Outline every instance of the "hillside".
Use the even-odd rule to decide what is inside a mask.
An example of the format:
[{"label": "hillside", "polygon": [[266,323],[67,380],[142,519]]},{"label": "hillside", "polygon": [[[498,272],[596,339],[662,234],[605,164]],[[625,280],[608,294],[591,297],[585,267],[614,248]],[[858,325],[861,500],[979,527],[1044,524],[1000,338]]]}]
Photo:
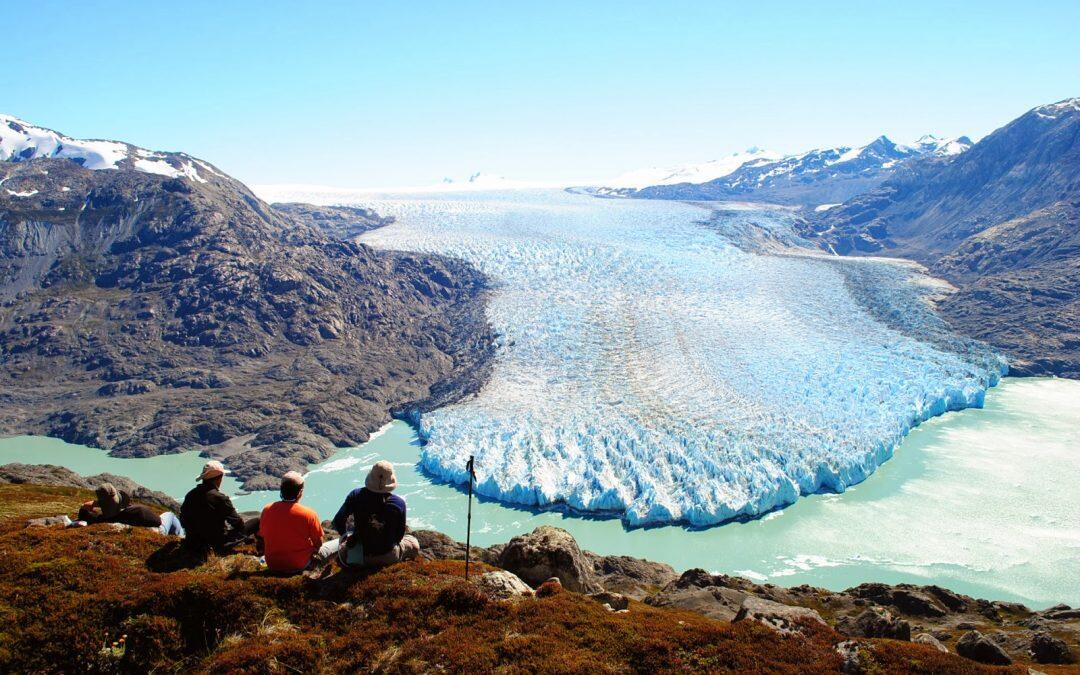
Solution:
[{"label": "hillside", "polygon": [[[713,672],[822,673],[854,672],[956,673],[1027,672],[1024,668],[993,668],[940,651],[931,645],[875,637],[850,639],[812,619],[787,621],[783,630],[757,620],[719,621],[685,609],[661,608],[630,600],[625,611],[613,611],[614,595],[589,597],[554,582],[543,583],[535,594],[524,589],[511,593],[481,581],[465,582],[460,560],[425,560],[397,565],[363,578],[334,575],[321,580],[267,576],[247,553],[210,560],[198,567],[170,572],[151,571],[175,543],[149,531],[104,525],[70,529],[23,526],[26,519],[71,510],[90,493],[69,488],[0,484],[0,609],[6,621],[0,636],[0,668],[5,672],[338,672],[364,670],[379,672]],[[1044,673],[1065,672],[1057,665],[1038,666]],[[478,563],[477,573],[494,569]]]},{"label": "hillside", "polygon": [[37,433],[107,449],[120,456],[144,456],[198,449],[224,459],[251,490],[276,485],[276,475],[327,458],[336,447],[360,444],[398,409],[433,406],[476,390],[487,375],[494,340],[484,316],[485,278],[468,265],[440,257],[378,251],[337,236],[385,223],[374,214],[344,210],[271,208],[238,182],[206,163],[177,153],[154,153],[115,142],[79,141],[5,118],[0,179],[0,433]]},{"label": "hillside", "polygon": [[982,140],[968,151],[947,161],[911,163],[876,189],[810,219],[804,233],[840,253],[900,256],[918,260],[960,289],[939,305],[944,316],[960,331],[989,342],[1010,354],[1014,373],[1049,373],[1080,378],[1080,208],[1080,98],[1035,108]]}]

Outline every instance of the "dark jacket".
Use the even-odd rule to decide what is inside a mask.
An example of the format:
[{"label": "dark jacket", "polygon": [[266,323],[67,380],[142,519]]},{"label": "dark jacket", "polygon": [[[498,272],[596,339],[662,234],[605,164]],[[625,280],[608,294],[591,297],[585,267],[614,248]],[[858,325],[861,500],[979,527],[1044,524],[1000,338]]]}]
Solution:
[{"label": "dark jacket", "polygon": [[353,516],[354,526],[353,536],[359,536],[365,556],[381,555],[390,551],[399,543],[406,533],[406,504],[402,498],[392,494],[376,493],[362,487],[350,492],[333,520],[335,530],[341,534],[345,534],[349,516]]},{"label": "dark jacket", "polygon": [[139,504],[131,504],[130,495],[124,491],[118,491],[120,499],[120,510],[111,516],[105,516],[100,510],[81,508],[77,519],[83,520],[90,524],[105,523],[119,523],[139,527],[158,527],[162,524],[160,517],[149,507]]},{"label": "dark jacket", "polygon": [[229,497],[205,481],[188,492],[181,507],[180,518],[185,531],[185,544],[199,550],[211,549],[220,554],[226,552],[229,546],[244,535],[244,521],[235,509]]}]

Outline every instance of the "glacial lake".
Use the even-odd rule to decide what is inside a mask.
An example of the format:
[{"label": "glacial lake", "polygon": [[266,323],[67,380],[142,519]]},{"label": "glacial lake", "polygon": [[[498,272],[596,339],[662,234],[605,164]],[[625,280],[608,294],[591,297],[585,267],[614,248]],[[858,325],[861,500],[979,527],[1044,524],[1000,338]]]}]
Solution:
[{"label": "glacial lake", "polygon": [[[581,517],[556,511],[537,511],[505,506],[491,500],[476,500],[473,510],[473,542],[481,546],[502,542],[545,523],[565,528],[586,548],[602,554],[621,554],[667,562],[679,570],[696,567],[784,585],[812,584],[840,590],[866,581],[933,583],[982,598],[1020,601],[1038,609],[1057,602],[1080,603],[1080,382],[1049,378],[1005,378],[987,394],[984,408],[946,414],[923,423],[909,434],[892,457],[865,481],[840,494],[812,495],[755,520],[698,530],[675,526],[627,530],[619,520]],[[437,529],[461,540],[465,539],[466,495],[458,488],[436,483],[418,471],[419,441],[412,427],[395,421],[362,446],[342,450],[309,470],[305,501],[325,518],[332,517],[345,493],[361,483],[369,465],[385,457],[397,466],[400,494],[407,499],[411,527]],[[0,462],[58,463],[83,474],[115,472],[179,498],[191,487],[204,460],[195,453],[140,459],[111,459],[103,451],[47,438],[25,436],[0,439]],[[275,495],[259,492],[235,497],[239,510],[258,510]],[[225,488],[236,495],[238,485],[229,478]]]}]

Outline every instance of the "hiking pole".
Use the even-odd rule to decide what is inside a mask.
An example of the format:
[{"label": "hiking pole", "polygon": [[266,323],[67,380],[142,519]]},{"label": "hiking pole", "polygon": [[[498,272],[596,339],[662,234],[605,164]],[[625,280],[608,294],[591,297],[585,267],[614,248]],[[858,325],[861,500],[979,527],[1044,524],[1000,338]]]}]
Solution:
[{"label": "hiking pole", "polygon": [[469,475],[468,500],[467,521],[466,553],[465,560],[465,580],[468,581],[469,575],[471,547],[471,511],[473,491],[473,483],[475,479],[474,464],[474,456],[470,455],[466,468]]}]

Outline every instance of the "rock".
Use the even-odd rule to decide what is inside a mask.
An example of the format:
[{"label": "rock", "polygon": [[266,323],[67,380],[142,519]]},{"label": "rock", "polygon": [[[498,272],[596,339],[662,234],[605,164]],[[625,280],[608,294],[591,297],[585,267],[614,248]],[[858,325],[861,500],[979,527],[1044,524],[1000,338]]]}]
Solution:
[{"label": "rock", "polygon": [[942,642],[932,635],[927,633],[919,633],[913,637],[911,641],[915,643],[927,645],[932,647],[943,653],[949,653],[948,649]]},{"label": "rock", "polygon": [[992,641],[977,631],[969,631],[960,638],[956,645],[956,651],[959,655],[974,661],[994,665],[1010,665],[1013,661],[1004,650]]},{"label": "rock", "polygon": [[639,601],[654,593],[680,577],[670,565],[624,556],[600,556],[586,551],[585,556],[592,564],[594,573],[602,587],[612,592],[617,592]]},{"label": "rock", "polygon": [[847,675],[862,675],[865,671],[862,661],[861,654],[861,645],[855,641],[849,640],[837,644],[835,649],[840,655],[842,659],[841,672]]},{"label": "rock", "polygon": [[790,606],[751,596],[747,596],[744,601],[733,621],[753,620],[784,633],[797,632],[801,631],[801,624],[808,622],[816,622],[822,625],[827,625],[820,615],[814,610],[808,608]]},{"label": "rock", "polygon": [[837,623],[836,629],[843,634],[854,637],[881,638],[887,638],[908,641],[912,635],[910,625],[907,621],[894,617],[889,611],[882,608],[868,608],[855,617],[847,616]]},{"label": "rock", "polygon": [[625,596],[621,594],[607,591],[600,591],[602,592],[589,594],[589,597],[604,605],[608,606],[610,610],[614,611],[627,609],[629,604],[629,599]]},{"label": "rock", "polygon": [[694,612],[716,620],[731,621],[735,619],[748,595],[743,591],[718,586],[694,587],[680,588],[676,582],[655,595],[645,598],[644,602],[650,606],[661,607],[672,607]]},{"label": "rock", "polygon": [[550,577],[557,577],[567,590],[582,593],[598,592],[602,590],[594,575],[592,566],[588,563],[574,538],[564,530],[550,526],[541,526],[528,534],[514,537],[502,552],[497,566],[513,572],[535,588]]},{"label": "rock", "polygon": [[1052,611],[1048,610],[1043,612],[1042,616],[1047,619],[1055,621],[1063,621],[1080,619],[1080,609],[1061,609]]},{"label": "rock", "polygon": [[[442,533],[431,530],[414,530],[410,533],[416,537],[420,545],[422,558],[436,560],[465,560],[465,544],[457,541]],[[498,566],[498,555],[491,549],[495,547],[485,549],[473,546],[471,550],[471,560],[482,562],[494,566]]]},{"label": "rock", "polygon": [[893,607],[905,614],[916,616],[935,618],[945,616],[947,613],[930,594],[910,587],[902,586],[894,587],[879,583],[866,583],[847,591],[861,598],[869,599],[878,604]]},{"label": "rock", "polygon": [[515,600],[525,597],[534,597],[534,591],[523,581],[518,576],[504,570],[500,570],[483,574],[475,580],[476,585],[488,596],[496,600]]},{"label": "rock", "polygon": [[65,516],[54,516],[50,517],[37,518],[31,519],[26,522],[26,527],[41,527],[66,526],[71,522],[69,518]]},{"label": "rock", "polygon": [[149,490],[126,477],[105,473],[87,477],[82,476],[64,467],[53,465],[34,465],[13,463],[0,466],[0,483],[22,484],[27,483],[50,486],[69,487],[93,491],[98,485],[107,482],[112,483],[116,488],[129,494],[134,500],[148,505],[155,506],[178,513],[180,505],[176,500],[161,492]]},{"label": "rock", "polygon": [[1063,640],[1054,637],[1047,633],[1041,632],[1036,634],[1031,638],[1030,652],[1032,659],[1039,663],[1050,664],[1066,664],[1073,663],[1075,659],[1068,646]]},{"label": "rock", "polygon": [[116,532],[123,532],[131,529],[132,526],[122,523],[113,522],[111,523],[105,523],[99,526],[106,530]]}]

